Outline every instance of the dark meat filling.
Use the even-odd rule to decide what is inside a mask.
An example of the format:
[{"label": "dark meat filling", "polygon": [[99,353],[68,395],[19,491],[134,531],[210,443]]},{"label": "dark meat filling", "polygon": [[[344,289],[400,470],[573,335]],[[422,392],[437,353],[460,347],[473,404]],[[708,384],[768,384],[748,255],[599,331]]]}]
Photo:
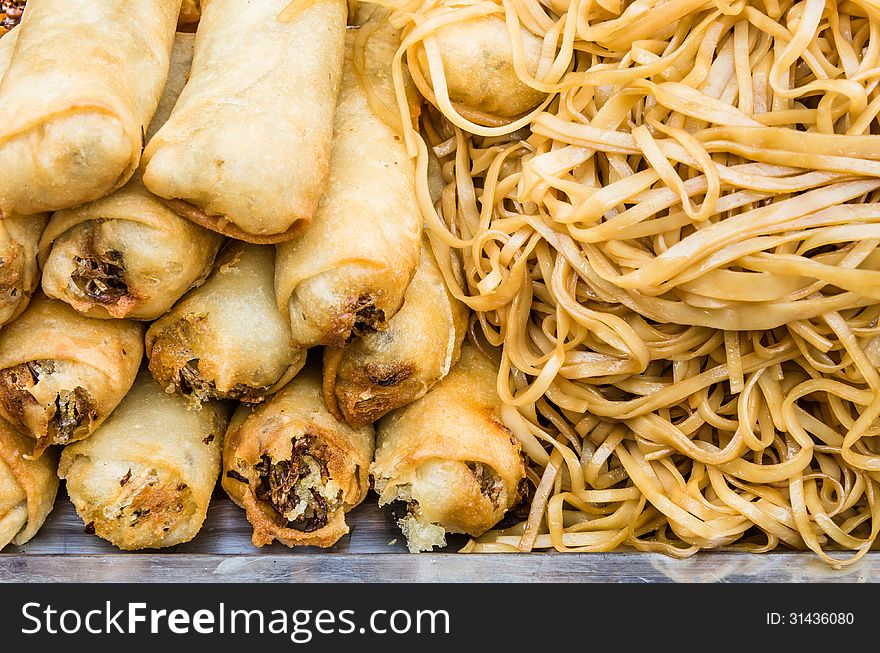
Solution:
[{"label": "dark meat filling", "polygon": [[[271,506],[278,514],[278,522],[280,526],[304,532],[312,532],[324,527],[335,509],[317,487],[305,487],[303,482],[314,474],[316,465],[320,466],[320,483],[325,486],[330,480],[326,465],[317,454],[316,437],[305,434],[302,438],[292,438],[292,449],[290,459],[273,462],[268,454],[263,454],[254,468],[258,475],[258,481],[254,492],[257,498]],[[289,520],[285,515],[301,513],[295,520]],[[301,504],[304,499],[307,493],[308,504],[303,511]]]},{"label": "dark meat filling", "polygon": [[[31,422],[42,409],[29,390],[42,380],[56,371],[55,363],[50,360],[37,360],[0,370],[0,397],[8,414],[16,420],[20,426],[35,429]],[[61,389],[56,395],[51,416],[47,415],[46,434],[34,433],[39,437],[35,453],[38,454],[50,444],[65,444],[73,439],[77,430],[85,423],[91,422],[97,415],[92,398],[84,388],[77,386],[72,390]]]},{"label": "dark meat filling", "polygon": [[111,250],[100,256],[94,257],[75,257],[76,268],[71,275],[71,282],[79,293],[101,304],[114,304],[124,297],[128,295],[129,291],[125,278],[125,272],[122,253]]},{"label": "dark meat filling", "polygon": [[209,381],[203,378],[198,369],[199,359],[195,358],[190,360],[178,370],[177,384],[182,394],[187,395],[193,395],[203,402],[216,399],[233,399],[248,404],[258,404],[264,401],[267,387],[257,388],[241,383],[233,385],[229,392],[223,393],[218,391],[213,381]]},{"label": "dark meat filling", "polygon": [[352,337],[361,337],[367,334],[372,333],[382,328],[385,323],[385,318],[384,311],[376,308],[373,298],[367,295],[361,295],[355,304],[354,309],[354,320],[351,332]]},{"label": "dark meat filling", "polygon": [[3,0],[0,3],[0,9],[5,15],[0,25],[7,30],[11,30],[20,23],[26,4],[26,0]]},{"label": "dark meat filling", "polygon": [[96,417],[96,412],[93,408],[91,399],[87,391],[83,388],[78,386],[73,391],[61,390],[56,398],[55,405],[55,413],[49,424],[49,431],[48,435],[55,444],[66,444],[74,435],[76,430],[85,422],[90,421]]},{"label": "dark meat filling", "polygon": [[482,463],[476,462],[468,462],[467,465],[469,469],[475,477],[480,487],[481,493],[489,499],[495,509],[499,508],[500,503],[500,498],[503,488],[503,484],[502,480],[495,470],[491,467]]}]

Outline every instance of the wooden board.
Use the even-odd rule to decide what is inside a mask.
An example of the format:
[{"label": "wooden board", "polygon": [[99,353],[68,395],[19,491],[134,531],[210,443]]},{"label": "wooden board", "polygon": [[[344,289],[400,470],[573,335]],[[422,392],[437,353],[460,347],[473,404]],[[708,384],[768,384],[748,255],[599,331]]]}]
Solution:
[{"label": "wooden board", "polygon": [[792,552],[753,555],[736,552],[705,552],[686,560],[675,560],[662,555],[631,552],[600,554],[533,553],[529,554],[468,555],[455,553],[467,539],[453,536],[444,552],[409,555],[391,512],[377,508],[373,494],[347,518],[353,531],[329,551],[312,548],[289,549],[277,544],[259,549],[250,542],[251,529],[241,510],[219,493],[212,503],[205,526],[194,541],[165,551],[122,553],[99,538],[83,533],[83,524],[65,496],[60,496],[55,509],[39,535],[22,548],[8,547],[0,555],[0,582],[30,581],[51,582],[165,582],[501,582],[526,581],[577,582],[763,582],[867,582],[880,580],[880,552],[871,555],[855,566],[835,572],[811,554]]}]

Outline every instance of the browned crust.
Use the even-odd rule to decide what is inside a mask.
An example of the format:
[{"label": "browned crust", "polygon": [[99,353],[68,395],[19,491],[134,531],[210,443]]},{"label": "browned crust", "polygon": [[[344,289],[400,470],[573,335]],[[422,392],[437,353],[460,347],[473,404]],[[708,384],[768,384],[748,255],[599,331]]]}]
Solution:
[{"label": "browned crust", "polygon": [[246,232],[224,217],[207,215],[202,210],[188,202],[178,199],[162,199],[163,204],[179,215],[205,228],[232,238],[255,244],[275,244],[291,240],[297,236],[308,227],[310,220],[301,219],[296,221],[292,226],[285,231],[277,234],[261,235]]},{"label": "browned crust", "polygon": [[249,405],[255,405],[263,402],[275,386],[254,387],[240,382],[236,384],[226,392],[218,391],[214,381],[206,377],[201,368],[200,360],[188,344],[194,332],[200,329],[205,320],[203,315],[187,314],[158,333],[148,344],[149,371],[161,386],[173,386],[176,392],[184,396],[195,396],[201,403],[217,399],[234,399]]},{"label": "browned crust", "polygon": [[336,396],[336,382],[339,366],[343,356],[344,348],[333,347],[327,346],[324,350],[323,363],[322,392],[325,405],[328,410],[337,420],[342,421],[344,418],[337,403]]},{"label": "browned crust", "polygon": [[408,404],[423,394],[424,386],[411,378],[418,371],[412,362],[388,364],[379,364],[367,362],[361,365],[346,366],[344,383],[335,383],[335,399],[347,423],[353,427],[358,428],[374,422],[393,410]]},{"label": "browned crust", "polygon": [[187,505],[192,499],[192,492],[187,484],[175,482],[137,483],[131,482],[130,471],[127,479],[123,478],[120,482],[121,492],[114,500],[120,507],[116,514],[109,516],[104,514],[104,506],[83,518],[87,525],[99,536],[124,549],[142,548],[124,536],[126,530],[137,527],[138,535],[132,534],[136,540],[143,540],[145,533],[158,542],[173,528],[179,525],[180,517]]}]

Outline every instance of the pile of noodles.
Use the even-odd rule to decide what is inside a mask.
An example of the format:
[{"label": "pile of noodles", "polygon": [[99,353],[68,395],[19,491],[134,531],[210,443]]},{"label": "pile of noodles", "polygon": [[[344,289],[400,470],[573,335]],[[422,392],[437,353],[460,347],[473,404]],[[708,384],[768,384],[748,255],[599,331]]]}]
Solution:
[{"label": "pile of noodles", "polygon": [[[808,548],[836,567],[853,562],[870,550],[880,531],[880,148],[877,116],[880,111],[880,7],[868,2],[821,0],[585,0],[415,1],[396,6],[392,19],[406,30],[395,66],[401,112],[408,112],[401,85],[406,68],[433,106],[422,116],[421,133],[408,129],[407,143],[418,164],[420,200],[433,246],[453,292],[475,311],[471,338],[490,344],[501,365],[498,388],[506,405],[504,417],[528,455],[533,491],[528,519],[511,528],[493,531],[468,544],[469,551],[608,551],[623,545],[678,556],[731,545],[753,551]],[[519,78],[547,94],[547,101],[522,118],[508,122],[451,103],[434,34],[442,26],[489,13],[505,17]],[[538,74],[530,75],[522,55],[522,27],[544,40]],[[429,150],[439,159],[446,184],[440,201],[432,206],[428,191]],[[411,64],[423,52],[433,85]],[[449,254],[455,252],[464,267],[464,284],[455,275]]]}]

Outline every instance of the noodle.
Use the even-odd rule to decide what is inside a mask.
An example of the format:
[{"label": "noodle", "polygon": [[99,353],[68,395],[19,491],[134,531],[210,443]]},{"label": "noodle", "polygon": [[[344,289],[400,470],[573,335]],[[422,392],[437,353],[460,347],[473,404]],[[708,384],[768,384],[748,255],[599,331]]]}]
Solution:
[{"label": "noodle", "polygon": [[[403,0],[389,18],[404,32],[393,70],[406,144],[416,163],[419,204],[450,293],[476,311],[469,337],[481,349],[497,347],[502,415],[529,460],[532,505],[525,523],[488,532],[467,544],[467,551],[606,551],[625,546],[683,557],[705,548],[736,547],[761,553],[779,546],[811,550],[836,568],[854,562],[873,546],[880,531],[880,191],[880,15],[872,4],[858,0],[660,0],[540,2],[536,0]],[[517,78],[546,97],[536,108],[509,118],[450,100],[443,51],[455,26],[487,16],[504,17]],[[429,103],[416,132],[402,82],[408,71]],[[439,159],[446,184],[436,205],[429,200],[429,151]],[[522,35],[542,40],[538,65],[526,58]],[[451,253],[463,263],[464,283],[456,276]]]}]

